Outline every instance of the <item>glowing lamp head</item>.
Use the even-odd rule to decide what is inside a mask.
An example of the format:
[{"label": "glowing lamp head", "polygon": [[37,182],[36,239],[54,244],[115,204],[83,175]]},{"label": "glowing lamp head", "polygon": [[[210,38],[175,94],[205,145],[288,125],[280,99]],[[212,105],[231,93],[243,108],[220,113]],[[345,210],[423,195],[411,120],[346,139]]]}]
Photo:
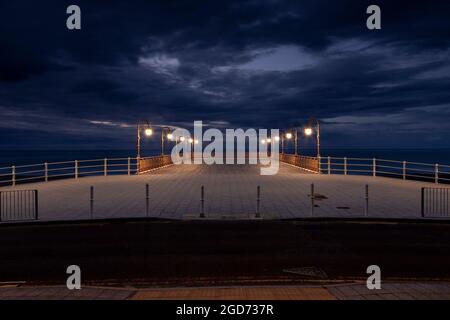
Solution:
[{"label": "glowing lamp head", "polygon": [[267,141],[267,143],[271,143],[271,138],[268,138]]},{"label": "glowing lamp head", "polygon": [[194,144],[198,144],[199,142],[199,140],[195,139],[194,142]]},{"label": "glowing lamp head", "polygon": [[180,139],[181,142],[184,142],[185,141],[185,137],[183,136],[181,136]]},{"label": "glowing lamp head", "polygon": [[278,142],[280,139],[280,137],[279,136],[275,136],[274,140]]},{"label": "glowing lamp head", "polygon": [[189,143],[193,143],[194,140],[191,138],[187,141],[189,141]]},{"label": "glowing lamp head", "polygon": [[167,133],[167,139],[172,140],[173,138],[173,134],[169,133],[168,135]]},{"label": "glowing lamp head", "polygon": [[312,128],[305,128],[304,133],[306,134],[304,135],[310,136],[313,132]]},{"label": "glowing lamp head", "polygon": [[145,135],[147,136],[151,136],[153,133],[152,129],[148,128],[146,129],[145,130]]},{"label": "glowing lamp head", "polygon": [[286,133],[286,137],[287,139],[291,139],[292,137],[292,133]]},{"label": "glowing lamp head", "polygon": [[262,141],[261,139],[261,144],[265,144],[266,142],[267,141],[263,139]]}]

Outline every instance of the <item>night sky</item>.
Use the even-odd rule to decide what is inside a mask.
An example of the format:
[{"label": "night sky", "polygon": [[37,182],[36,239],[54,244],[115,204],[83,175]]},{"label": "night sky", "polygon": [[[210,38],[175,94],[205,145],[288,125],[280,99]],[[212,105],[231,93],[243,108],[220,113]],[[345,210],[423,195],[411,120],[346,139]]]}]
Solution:
[{"label": "night sky", "polygon": [[[4,1],[0,5],[0,149],[53,148],[127,148],[134,145],[135,124],[138,119],[149,119],[153,125],[166,124],[188,128],[196,120],[201,120],[212,128],[281,128],[304,124],[312,115],[322,121],[322,143],[324,147],[449,147],[450,125],[450,1],[240,1],[61,1]],[[71,4],[80,5],[82,14],[82,30],[72,32],[66,28],[66,7]],[[366,7],[377,3],[382,9],[382,30],[366,29]]]}]

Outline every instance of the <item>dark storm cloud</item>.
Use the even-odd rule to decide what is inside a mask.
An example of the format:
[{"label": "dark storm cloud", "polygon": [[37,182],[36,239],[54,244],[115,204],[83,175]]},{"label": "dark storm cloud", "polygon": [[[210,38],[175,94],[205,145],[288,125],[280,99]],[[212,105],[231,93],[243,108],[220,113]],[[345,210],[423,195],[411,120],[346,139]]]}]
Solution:
[{"label": "dark storm cloud", "polygon": [[[391,123],[390,119],[396,119],[395,133],[389,130],[389,136],[397,134],[396,143],[429,145],[423,135],[427,128],[413,123],[433,125],[438,145],[450,138],[446,107],[450,105],[450,22],[450,6],[448,1],[377,1],[382,9],[382,31],[368,31],[365,25],[367,1],[267,1],[40,1],[17,1],[1,4],[0,45],[0,123],[3,137],[8,137],[7,131],[40,131],[39,136],[61,131],[63,135],[88,137],[104,133],[119,143],[129,138],[130,126],[140,118],[149,118],[154,123],[185,124],[195,120],[229,122],[231,127],[279,127],[304,123],[308,117],[314,115],[328,124],[328,141],[344,145],[360,144],[369,138],[381,146],[387,138],[377,133],[380,123]],[[65,26],[66,6],[77,3],[82,9],[82,31],[68,31]],[[26,144],[18,133],[2,141],[3,146],[15,141]],[[69,140],[89,145],[98,141],[86,138]],[[349,121],[353,124],[347,128],[348,134],[342,134],[342,125]],[[405,131],[417,133],[421,140],[406,136]]]}]

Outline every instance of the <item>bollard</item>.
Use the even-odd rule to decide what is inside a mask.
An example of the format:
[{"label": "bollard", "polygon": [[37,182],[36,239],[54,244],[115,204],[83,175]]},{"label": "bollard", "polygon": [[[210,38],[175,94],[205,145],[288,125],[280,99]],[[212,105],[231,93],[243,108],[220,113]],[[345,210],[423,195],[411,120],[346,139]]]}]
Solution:
[{"label": "bollard", "polygon": [[105,158],[104,161],[104,176],[107,176],[107,158]]},{"label": "bollard", "polygon": [[256,212],[255,216],[256,218],[260,218],[261,217],[260,212],[260,187],[258,184],[257,188],[257,192],[256,205]]},{"label": "bollard", "polygon": [[425,216],[425,189],[423,186],[421,189],[421,217],[424,218]]},{"label": "bollard", "polygon": [[314,184],[311,184],[311,217],[313,217],[314,213],[315,201],[314,203],[315,198],[314,193]]},{"label": "bollard", "polygon": [[149,184],[146,184],[146,217],[148,217],[149,209]]},{"label": "bollard", "polygon": [[78,160],[75,160],[74,163],[74,175],[75,179],[78,179]]},{"label": "bollard", "polygon": [[132,158],[128,157],[127,170],[127,174],[130,175],[131,175],[131,159]]},{"label": "bollard", "polygon": [[35,220],[38,220],[39,219],[38,206],[39,208],[38,202],[39,204],[38,199],[38,190],[34,190],[34,202],[35,208],[34,206],[35,212]]},{"label": "bollard", "polygon": [[93,219],[94,209],[94,188],[92,185],[90,188],[90,215],[91,219]]},{"label": "bollard", "polygon": [[365,216],[368,216],[369,212],[369,187],[366,183],[365,188],[365,208],[364,210]]},{"label": "bollard", "polygon": [[200,218],[205,218],[204,209],[204,187],[202,184],[201,189],[201,200],[200,198],[201,205]]}]

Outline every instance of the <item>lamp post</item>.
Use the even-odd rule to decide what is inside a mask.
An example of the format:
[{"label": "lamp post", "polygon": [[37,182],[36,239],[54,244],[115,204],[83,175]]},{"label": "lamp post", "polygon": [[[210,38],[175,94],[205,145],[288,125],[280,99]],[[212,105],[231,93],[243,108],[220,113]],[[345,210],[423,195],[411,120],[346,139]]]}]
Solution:
[{"label": "lamp post", "polygon": [[170,130],[171,130],[170,127],[164,126],[162,126],[161,129],[161,155],[164,155],[165,150],[164,147],[165,143],[165,139],[169,140],[168,141],[172,140],[173,136],[173,135]]},{"label": "lamp post", "polygon": [[[298,153],[298,132],[297,128],[291,128],[287,130],[287,131],[282,137],[282,150],[284,154],[284,138],[288,139],[289,140],[293,138],[294,136],[294,154],[297,155]],[[294,134],[291,133],[294,132]]]},{"label": "lamp post", "polygon": [[[268,146],[268,152],[269,156],[271,155],[272,147],[272,138],[266,138],[268,139],[263,139],[261,140],[261,144],[267,144],[269,146],[270,144],[270,151]],[[279,136],[275,136],[273,139],[273,140],[278,142],[280,141],[280,137]],[[283,139],[282,140],[283,142]]]},{"label": "lamp post", "polygon": [[313,126],[315,123],[316,129],[315,127],[316,135],[317,154],[317,158],[320,158],[320,124],[319,120],[315,119],[316,118],[312,118],[308,121],[307,126],[304,130],[304,134],[307,136],[311,136],[313,134],[314,130]]},{"label": "lamp post", "polygon": [[139,160],[141,153],[141,133],[142,127],[144,124],[145,128],[144,132],[146,136],[150,136],[153,134],[153,130],[152,130],[148,121],[146,120],[144,121],[139,121],[137,125],[137,157]]},{"label": "lamp post", "polygon": [[146,127],[145,128],[144,132],[146,136],[150,136],[154,133],[150,126],[150,124],[147,120],[141,121],[143,120],[139,121],[138,120],[137,129],[137,171],[139,174],[140,170],[140,166],[141,150],[141,131],[143,127],[142,126]]}]

